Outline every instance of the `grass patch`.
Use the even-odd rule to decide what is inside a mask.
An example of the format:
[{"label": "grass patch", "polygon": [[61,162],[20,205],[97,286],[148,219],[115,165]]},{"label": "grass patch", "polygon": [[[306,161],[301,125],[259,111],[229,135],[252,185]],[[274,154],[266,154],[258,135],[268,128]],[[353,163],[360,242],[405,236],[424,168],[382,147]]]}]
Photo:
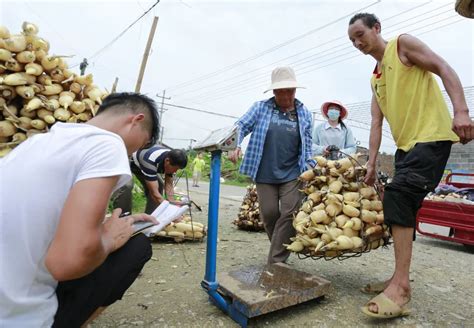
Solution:
[{"label": "grass patch", "polygon": [[145,209],[146,205],[146,198],[143,192],[135,192],[134,191],[133,196],[132,213],[143,213]]}]

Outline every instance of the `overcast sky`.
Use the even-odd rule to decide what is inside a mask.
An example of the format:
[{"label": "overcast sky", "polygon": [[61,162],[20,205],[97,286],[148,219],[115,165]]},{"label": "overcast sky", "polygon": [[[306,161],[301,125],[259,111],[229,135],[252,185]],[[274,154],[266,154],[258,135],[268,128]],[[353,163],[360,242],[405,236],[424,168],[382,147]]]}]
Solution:
[{"label": "overcast sky", "polygon": [[[154,96],[166,90],[166,103],[239,117],[255,102],[271,96],[262,92],[270,85],[270,75],[273,67],[288,65],[295,69],[298,81],[307,88],[297,91],[297,97],[311,110],[318,111],[324,101],[336,99],[348,104],[370,101],[371,94],[369,80],[375,63],[372,57],[363,55],[353,48],[347,36],[348,21],[355,11],[374,12],[382,21],[382,36],[388,39],[402,33],[410,33],[420,38],[451,64],[466,87],[474,85],[473,58],[474,21],[457,15],[454,10],[454,0],[414,1],[314,1],[261,1],[225,1],[163,0],[114,43],[102,49],[157,1],[142,0],[124,1],[0,1],[1,24],[5,25],[14,33],[19,33],[23,20],[35,22],[40,28],[39,35],[50,41],[52,54],[75,55],[68,61],[72,67],[86,57],[90,64],[86,72],[94,74],[95,83],[100,87],[110,89],[115,77],[119,77],[118,91],[133,91],[153,18],[160,16],[141,91],[161,102]],[[187,147],[190,139],[202,140],[210,131],[234,124],[234,118],[216,116],[168,106],[162,120],[165,127],[163,142],[175,147]],[[348,122],[362,146],[368,146],[368,128],[371,113],[361,109],[350,113],[348,117],[363,123]],[[393,140],[385,136],[381,151],[391,152],[395,150]]]}]

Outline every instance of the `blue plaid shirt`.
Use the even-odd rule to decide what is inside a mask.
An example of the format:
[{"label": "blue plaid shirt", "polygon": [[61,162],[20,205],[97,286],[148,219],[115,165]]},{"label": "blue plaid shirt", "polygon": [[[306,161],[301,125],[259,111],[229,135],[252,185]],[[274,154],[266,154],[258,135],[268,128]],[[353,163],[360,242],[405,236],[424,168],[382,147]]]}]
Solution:
[{"label": "blue plaid shirt", "polygon": [[[262,156],[265,139],[271,118],[272,110],[277,107],[273,97],[267,100],[256,102],[237,122],[239,129],[238,145],[240,145],[243,139],[250,133],[252,133],[243,161],[240,168],[241,173],[249,176],[255,180]],[[300,172],[306,171],[306,164],[311,164],[312,150],[312,116],[305,106],[301,102],[296,99],[295,103],[298,119],[298,123],[301,141],[301,146],[299,150],[299,159],[298,161]]]}]

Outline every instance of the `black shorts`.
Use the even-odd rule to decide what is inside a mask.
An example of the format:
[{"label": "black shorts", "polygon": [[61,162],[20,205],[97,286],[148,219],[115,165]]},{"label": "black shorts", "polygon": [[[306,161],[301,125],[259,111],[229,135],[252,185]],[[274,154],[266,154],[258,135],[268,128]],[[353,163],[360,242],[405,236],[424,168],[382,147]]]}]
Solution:
[{"label": "black shorts", "polygon": [[144,234],[138,234],[130,239],[123,247],[108,256],[106,260],[95,270],[91,273],[81,278],[73,280],[61,282],[57,285],[56,293],[58,300],[58,309],[54,319],[53,327],[79,327],[86,322],[89,317],[100,307],[105,307],[121,299],[126,290],[128,289],[138,276],[144,265],[151,257],[152,253],[150,241]]},{"label": "black shorts", "polygon": [[391,183],[386,186],[383,201],[385,223],[390,226],[395,225],[414,228],[416,225],[416,219],[417,213],[427,193],[434,190],[442,178],[444,170],[450,154],[452,143],[451,141],[435,141],[437,142],[417,143],[414,148],[407,152],[397,149],[395,156],[395,175]]}]

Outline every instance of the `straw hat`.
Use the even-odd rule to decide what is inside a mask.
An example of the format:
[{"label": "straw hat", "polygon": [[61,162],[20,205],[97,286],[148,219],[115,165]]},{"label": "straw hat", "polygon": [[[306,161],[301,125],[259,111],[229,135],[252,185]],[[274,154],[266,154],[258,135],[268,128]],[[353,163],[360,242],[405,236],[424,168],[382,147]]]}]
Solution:
[{"label": "straw hat", "polygon": [[324,118],[328,119],[328,114],[327,116],[329,106],[332,105],[336,105],[340,110],[341,115],[340,116],[341,120],[343,120],[347,117],[348,113],[347,109],[346,108],[340,101],[335,100],[333,101],[329,101],[322,104],[321,108],[321,112]]},{"label": "straw hat", "polygon": [[298,88],[304,88],[297,83],[295,74],[292,68],[288,67],[278,67],[273,70],[271,77],[271,84],[268,89],[264,91],[264,93],[273,90],[277,89]]},{"label": "straw hat", "polygon": [[472,0],[457,0],[455,4],[455,10],[462,16],[469,18],[474,18],[474,1]]}]

